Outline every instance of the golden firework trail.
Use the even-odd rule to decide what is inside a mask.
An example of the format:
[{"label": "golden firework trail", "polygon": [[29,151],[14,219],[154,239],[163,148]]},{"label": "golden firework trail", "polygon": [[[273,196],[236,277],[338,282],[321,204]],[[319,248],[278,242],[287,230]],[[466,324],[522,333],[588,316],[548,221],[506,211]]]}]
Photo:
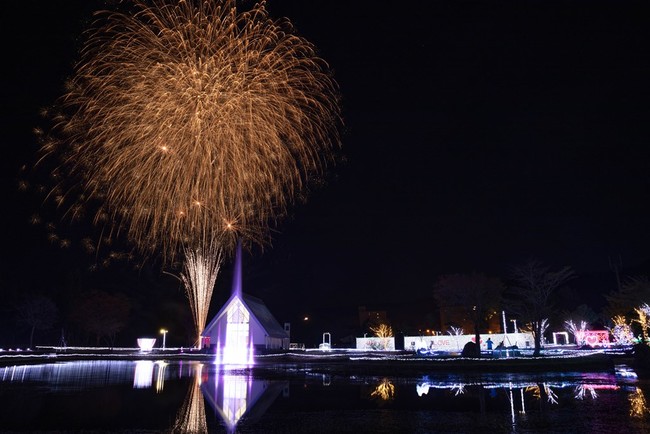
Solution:
[{"label": "golden firework trail", "polygon": [[[341,123],[338,90],[326,63],[317,54],[314,45],[296,34],[288,19],[271,19],[262,0],[247,10],[239,10],[235,0],[131,0],[123,10],[97,12],[97,20],[88,32],[74,75],[58,105],[62,114],[54,119],[55,125],[43,147],[43,153],[60,156],[65,174],[80,177],[83,187],[82,201],[99,201],[102,205],[94,220],[99,224],[108,221],[126,236],[143,255],[160,255],[168,265],[184,253],[188,253],[185,278],[211,280],[218,271],[222,255],[231,255],[237,242],[264,244],[269,239],[269,227],[285,216],[291,203],[305,190],[308,181],[324,172],[339,144],[338,130]],[[209,303],[210,296],[188,293],[204,285],[193,281],[186,289],[193,304]],[[201,307],[194,309],[195,318],[202,318]],[[211,276],[198,277],[206,269]]]},{"label": "golden firework trail", "polygon": [[141,250],[161,252],[168,259],[185,249],[216,239],[231,253],[240,234],[248,241],[260,241],[267,233],[269,224],[282,217],[311,176],[321,174],[338,144],[337,128],[340,123],[337,88],[324,61],[318,57],[312,44],[295,34],[288,20],[271,20],[262,1],[246,11],[238,11],[234,0],[204,1],[134,0],[132,12],[99,12],[97,24],[90,30],[68,90],[60,101],[64,114],[55,128],[63,139],[48,141],[43,150],[61,155],[68,171],[83,178],[87,200],[101,198],[109,215]]},{"label": "golden firework trail", "polygon": [[222,253],[223,249],[218,245],[212,244],[199,249],[194,250],[186,249],[181,278],[184,283],[196,329],[197,345],[200,345],[200,335],[206,323],[212,294],[222,261]]},{"label": "golden firework trail", "polygon": [[202,383],[201,379],[203,366],[202,364],[195,365],[195,376],[194,380],[190,386],[188,393],[183,404],[176,417],[175,423],[170,432],[176,434],[202,434],[208,432],[207,420],[206,416],[204,398],[200,387]]}]

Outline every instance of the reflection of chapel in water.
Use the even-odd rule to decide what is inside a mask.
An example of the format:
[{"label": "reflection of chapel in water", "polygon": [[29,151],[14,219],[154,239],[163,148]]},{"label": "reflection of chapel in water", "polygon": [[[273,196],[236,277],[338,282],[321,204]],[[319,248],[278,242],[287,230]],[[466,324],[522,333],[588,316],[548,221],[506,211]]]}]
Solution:
[{"label": "reflection of chapel in water", "polygon": [[248,422],[253,422],[263,415],[281,393],[288,394],[288,382],[281,382],[257,379],[250,376],[226,372],[211,373],[206,381],[201,384],[201,390],[206,401],[212,410],[219,415],[231,432],[233,431],[244,415]]}]

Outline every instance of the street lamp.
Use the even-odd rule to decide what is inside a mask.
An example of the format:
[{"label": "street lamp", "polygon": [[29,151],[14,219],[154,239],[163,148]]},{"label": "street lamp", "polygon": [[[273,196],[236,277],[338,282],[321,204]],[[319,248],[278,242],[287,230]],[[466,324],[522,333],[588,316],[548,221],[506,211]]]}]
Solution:
[{"label": "street lamp", "polygon": [[512,319],[509,321],[513,322],[514,326],[514,333],[518,333],[517,325],[517,321],[516,319]]},{"label": "street lamp", "polygon": [[161,328],[160,333],[163,334],[163,339],[162,348],[164,351],[166,344],[166,335],[168,331],[169,330],[163,329],[162,330]]}]

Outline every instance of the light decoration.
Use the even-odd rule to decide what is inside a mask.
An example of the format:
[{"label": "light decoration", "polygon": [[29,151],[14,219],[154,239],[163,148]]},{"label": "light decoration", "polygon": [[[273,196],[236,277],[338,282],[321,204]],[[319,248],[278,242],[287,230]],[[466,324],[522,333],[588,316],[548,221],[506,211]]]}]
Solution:
[{"label": "light decoration", "polygon": [[617,315],[611,319],[614,326],[611,328],[609,330],[613,337],[615,344],[620,345],[631,345],[634,339],[634,335],[631,328],[631,324],[627,321],[626,317],[622,315]]},{"label": "light decoration", "polygon": [[331,351],[332,348],[331,343],[331,333],[329,332],[324,332],[322,336],[322,341],[319,345],[319,349],[322,350],[327,351]]},{"label": "light decoration", "polygon": [[419,383],[417,384],[416,385],[416,392],[418,396],[427,395],[431,386],[427,383]]},{"label": "light decoration", "polygon": [[648,408],[646,401],[645,396],[641,388],[635,386],[635,391],[629,395],[628,399],[630,404],[630,416],[636,418],[644,418],[650,411]]},{"label": "light decoration", "polygon": [[464,331],[462,327],[458,327],[450,326],[450,330],[449,328],[448,333],[450,336],[454,336],[455,341],[456,343],[457,351],[461,351],[459,341],[459,336],[463,335]]},{"label": "light decoration", "polygon": [[155,364],[157,368],[156,375],[156,380],[155,384],[156,392],[160,393],[164,390],[165,376],[166,368],[168,365],[168,363],[164,361],[156,361]]},{"label": "light decoration", "polygon": [[[534,337],[536,328],[537,321],[533,321],[535,322],[527,323],[520,329],[524,332],[531,333]],[[545,318],[540,320],[540,332],[542,336],[545,334],[549,327],[548,318]]]},{"label": "light decoration", "polygon": [[628,366],[626,365],[621,364],[615,366],[615,372],[616,376],[624,378],[630,378],[634,379],[638,378],[638,376],[634,370]]},{"label": "light decoration", "polygon": [[553,332],[553,341],[554,345],[558,345],[557,337],[560,336],[564,337],[564,343],[567,344],[569,343],[568,334],[567,332]]},{"label": "light decoration", "polygon": [[[421,382],[416,383],[416,392],[419,397],[427,394],[431,388],[447,390],[454,392],[454,396],[460,396],[466,387],[470,386],[493,390],[496,389],[505,389],[508,394],[512,414],[514,421],[515,405],[515,401],[513,395],[513,390],[519,389],[520,393],[520,414],[526,414],[525,406],[524,393],[532,393],[533,397],[539,400],[544,393],[549,403],[558,405],[559,399],[556,390],[561,390],[573,387],[573,392],[572,396],[577,400],[584,400],[585,397],[590,397],[595,400],[599,397],[597,390],[602,390],[607,392],[620,390],[622,388],[615,383],[587,383],[571,381],[553,382],[549,382],[541,384],[528,381],[522,381],[496,382],[481,380],[469,382],[453,384],[446,381],[435,382],[428,379],[428,377],[424,377]],[[604,377],[601,381],[607,381]]]},{"label": "light decoration", "polygon": [[587,394],[593,399],[597,399],[598,395],[593,385],[581,384],[577,386],[576,385],[574,397],[578,399],[582,401]]},{"label": "light decoration", "polygon": [[374,398],[378,398],[384,401],[388,401],[394,399],[395,391],[395,387],[389,379],[384,378],[376,387],[370,396]]},{"label": "light decoration", "polygon": [[150,352],[152,351],[155,344],[156,340],[155,338],[138,338],[137,340],[138,346],[141,352]]},{"label": "light decoration", "polygon": [[451,389],[454,393],[455,396],[457,396],[465,393],[465,385],[461,383],[457,384],[452,385]]},{"label": "light decoration", "polygon": [[154,366],[154,362],[149,360],[139,360],[135,362],[136,366],[134,375],[133,388],[141,389],[142,388],[149,388],[152,386],[153,378]]},{"label": "light decoration", "polygon": [[525,388],[526,392],[532,392],[533,396],[538,399],[542,399],[542,388],[548,402],[552,404],[558,404],[557,397],[556,393],[553,391],[552,386],[547,383],[543,383],[541,389],[538,384],[530,385]]},{"label": "light decoration", "polygon": [[558,398],[556,394],[547,383],[544,383],[544,386],[545,392],[547,396],[547,401],[552,404],[558,404]]},{"label": "light decoration", "polygon": [[509,387],[508,393],[508,397],[510,405],[511,418],[511,422],[514,427],[515,423],[515,408],[513,394],[512,384],[510,384]]},{"label": "light decoration", "polygon": [[585,333],[587,329],[587,321],[581,321],[579,326],[574,323],[573,320],[566,320],[564,324],[565,329],[572,334],[573,334],[576,344],[580,346],[585,346]]},{"label": "light decoration", "polygon": [[370,329],[375,335],[376,336],[380,338],[385,338],[392,337],[393,335],[393,331],[391,326],[387,324],[382,323],[375,327],[370,327]]},{"label": "light decoration", "polygon": [[[474,342],[475,338],[474,334],[469,335],[465,334],[455,335],[450,333],[431,336],[426,335],[408,336],[404,336],[404,349],[422,353],[431,352],[458,352],[469,342]],[[484,350],[489,337],[496,345],[502,341],[507,345],[518,346],[518,351],[522,351],[532,347],[533,335],[529,332],[521,332],[505,334],[499,333],[480,334],[480,340]],[[361,338],[357,338],[358,343]],[[511,351],[511,355],[516,354]]]},{"label": "light decoration", "polygon": [[592,347],[601,346],[601,347],[608,346],[610,342],[609,337],[610,333],[609,330],[584,330],[584,343]]},{"label": "light decoration", "polygon": [[648,331],[650,327],[650,306],[646,303],[634,309],[638,317],[633,321],[637,323],[641,326],[642,336],[645,343],[649,342],[649,335]]}]

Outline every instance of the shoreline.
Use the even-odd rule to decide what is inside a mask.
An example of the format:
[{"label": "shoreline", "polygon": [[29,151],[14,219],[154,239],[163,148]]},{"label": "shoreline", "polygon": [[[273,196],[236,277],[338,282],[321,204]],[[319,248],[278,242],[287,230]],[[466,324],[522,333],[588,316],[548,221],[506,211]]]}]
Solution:
[{"label": "shoreline", "polygon": [[[254,355],[254,366],[241,366],[255,373],[298,369],[329,374],[354,375],[421,375],[430,372],[497,372],[530,373],[579,371],[588,372],[614,372],[616,362],[632,364],[635,357],[629,355],[595,352],[567,355],[545,355],[540,357],[524,356],[505,358],[470,358],[458,356],[419,356],[412,352],[403,351],[383,352],[330,350],[332,351],[296,351],[268,352]],[[194,350],[156,350],[149,352],[143,352],[133,349],[99,349],[85,348],[60,351],[33,351],[11,352],[4,351],[0,353],[0,366],[44,364],[78,361],[136,361],[140,360],[195,361],[214,364],[215,354]]]}]

